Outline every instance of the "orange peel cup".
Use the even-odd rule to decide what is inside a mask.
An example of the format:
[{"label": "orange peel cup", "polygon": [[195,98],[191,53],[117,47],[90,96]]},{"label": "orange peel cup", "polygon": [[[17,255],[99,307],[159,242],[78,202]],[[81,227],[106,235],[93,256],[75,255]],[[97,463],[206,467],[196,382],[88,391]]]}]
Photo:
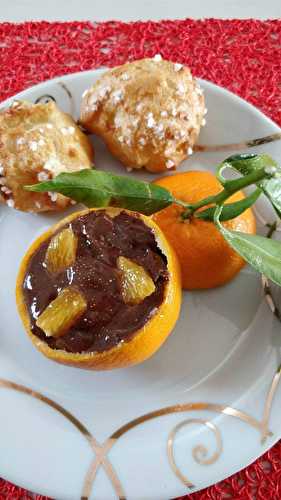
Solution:
[{"label": "orange peel cup", "polygon": [[[175,253],[160,228],[151,218],[141,214],[125,210],[129,215],[140,218],[148,227],[152,229],[159,248],[166,257],[167,261],[168,280],[165,288],[163,300],[154,315],[148,319],[144,326],[135,332],[131,339],[121,343],[108,350],[101,352],[90,352],[74,353],[52,348],[44,341],[40,339],[32,333],[30,320],[23,293],[23,283],[30,260],[37,249],[59,229],[76,218],[98,209],[93,208],[73,213],[62,220],[36,239],[27,251],[21,263],[16,284],[16,299],[18,311],[26,331],[34,346],[46,357],[61,364],[92,370],[108,370],[116,368],[125,368],[142,362],[154,354],[161,346],[173,329],[180,313],[181,299],[181,278],[179,264]],[[109,216],[114,217],[120,213],[121,209],[108,207],[110,208],[104,209]]]}]

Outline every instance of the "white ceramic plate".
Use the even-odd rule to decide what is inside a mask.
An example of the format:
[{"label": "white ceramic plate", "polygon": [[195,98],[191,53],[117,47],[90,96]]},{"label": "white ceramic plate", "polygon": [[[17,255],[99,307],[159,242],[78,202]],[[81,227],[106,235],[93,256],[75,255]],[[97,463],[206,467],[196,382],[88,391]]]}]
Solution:
[{"label": "white ceramic plate", "polygon": [[[89,494],[99,500],[122,497],[134,500],[157,500],[180,496],[215,483],[249,464],[281,437],[281,389],[278,385],[279,377],[276,373],[280,362],[280,324],[271,312],[265,300],[260,277],[249,268],[245,268],[236,279],[226,286],[215,290],[185,294],[180,319],[175,330],[157,354],[141,365],[129,369],[96,373],[60,366],[46,359],[33,348],[24,331],[15,307],[14,288],[19,262],[31,242],[59,217],[51,215],[37,216],[1,207],[0,224],[1,237],[0,244],[0,390],[0,476],[31,490],[60,499],[76,499]],[[230,143],[259,137],[279,131],[278,127],[256,109],[232,94],[206,81],[202,81],[208,107],[207,124],[200,137],[200,143],[215,144]],[[38,85],[16,96],[33,101],[47,95],[54,97],[60,107],[78,117],[82,92],[103,72],[99,70],[63,77]],[[213,170],[220,161],[231,153],[197,153],[180,167],[181,171],[192,168]],[[97,168],[126,173],[121,165],[112,157],[99,140],[94,139]],[[275,218],[264,200],[258,203],[259,231],[264,232],[263,223]],[[281,157],[281,143],[274,142],[256,149],[267,152],[277,159]],[[42,396],[30,394],[29,389],[37,390]],[[138,177],[152,179],[149,174],[141,173]],[[4,379],[28,388],[10,385]],[[267,399],[271,387],[275,397]],[[151,413],[151,418],[144,421],[143,415]],[[77,419],[72,421],[67,411]]]}]

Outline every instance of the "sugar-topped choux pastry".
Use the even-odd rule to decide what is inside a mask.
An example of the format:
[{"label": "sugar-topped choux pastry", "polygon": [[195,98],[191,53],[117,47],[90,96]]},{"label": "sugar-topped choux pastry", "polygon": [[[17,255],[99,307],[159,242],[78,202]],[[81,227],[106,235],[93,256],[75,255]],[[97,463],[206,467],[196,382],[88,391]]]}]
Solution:
[{"label": "sugar-topped choux pastry", "polygon": [[158,55],[151,59],[145,59],[126,64],[108,71],[102,75],[98,81],[83,94],[80,120],[83,126],[90,131],[95,133],[103,139],[112,153],[128,168],[139,169],[143,167],[150,172],[160,172],[175,168],[190,154],[199,134],[200,127],[204,125],[206,112],[203,91],[192,76],[189,68],[177,63],[164,60]]},{"label": "sugar-topped choux pastry", "polygon": [[15,101],[10,107],[0,112],[0,202],[5,203],[10,207],[29,212],[39,212],[64,209],[71,201],[61,194],[53,193],[36,193],[25,190],[24,186],[51,179],[62,172],[71,172],[92,167],[94,153],[90,141],[77,125],[71,116],[61,111],[53,101],[35,104],[25,101]]}]

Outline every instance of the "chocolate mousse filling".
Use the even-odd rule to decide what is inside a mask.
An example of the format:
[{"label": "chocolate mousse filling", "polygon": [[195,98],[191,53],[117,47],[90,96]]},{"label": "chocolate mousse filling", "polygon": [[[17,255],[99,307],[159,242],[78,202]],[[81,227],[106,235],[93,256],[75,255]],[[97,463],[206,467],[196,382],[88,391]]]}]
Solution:
[{"label": "chocolate mousse filling", "polygon": [[[80,216],[59,229],[58,232],[70,227],[78,239],[75,263],[57,274],[50,273],[46,268],[45,257],[51,238],[47,240],[39,247],[30,260],[23,285],[24,297],[31,323],[32,333],[46,342],[52,349],[63,349],[69,352],[79,353],[84,352],[101,352],[112,348],[121,342],[129,341],[157,310],[164,298],[164,291],[168,279],[167,260],[157,245],[153,231],[139,218],[122,211],[112,219],[103,209]],[[70,286],[80,291],[87,303],[87,309],[69,330],[58,338],[47,336],[36,324],[36,320],[63,289]],[[138,304],[125,304],[121,291],[120,272],[117,265],[117,260],[120,255],[143,267],[155,283],[155,291]]]}]

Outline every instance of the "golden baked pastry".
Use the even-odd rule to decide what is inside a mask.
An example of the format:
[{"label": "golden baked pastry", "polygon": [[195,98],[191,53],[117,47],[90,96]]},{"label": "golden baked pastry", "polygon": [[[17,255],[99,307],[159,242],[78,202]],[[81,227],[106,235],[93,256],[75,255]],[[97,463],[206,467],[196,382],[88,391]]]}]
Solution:
[{"label": "golden baked pastry", "polygon": [[33,104],[25,101],[15,101],[11,106],[0,113],[0,201],[19,210],[34,212],[63,209],[69,204],[69,199],[60,194],[52,193],[37,193],[24,190],[23,186],[50,179],[62,172],[69,172],[91,168],[93,160],[93,149],[89,140],[76,124],[71,116],[61,111],[54,102]]},{"label": "golden baked pastry", "polygon": [[204,116],[206,112],[203,93],[200,87],[192,77],[189,68],[164,60],[159,55],[151,59],[145,59],[126,64],[108,71],[90,88],[83,93],[80,121],[85,128],[101,136],[112,153],[127,167],[138,169],[143,167],[152,172],[159,172],[176,168],[182,160],[192,153],[193,146],[197,139],[201,126],[205,124]]},{"label": "golden baked pastry", "polygon": [[25,328],[35,347],[47,357],[59,363],[92,370],[105,370],[130,366],[142,362],[158,350],[173,329],[180,311],[181,297],[181,283],[179,266],[175,254],[159,228],[150,217],[127,210],[109,207],[105,209],[90,209],[72,214],[62,220],[43,234],[31,245],[21,263],[16,286],[17,307]]}]

